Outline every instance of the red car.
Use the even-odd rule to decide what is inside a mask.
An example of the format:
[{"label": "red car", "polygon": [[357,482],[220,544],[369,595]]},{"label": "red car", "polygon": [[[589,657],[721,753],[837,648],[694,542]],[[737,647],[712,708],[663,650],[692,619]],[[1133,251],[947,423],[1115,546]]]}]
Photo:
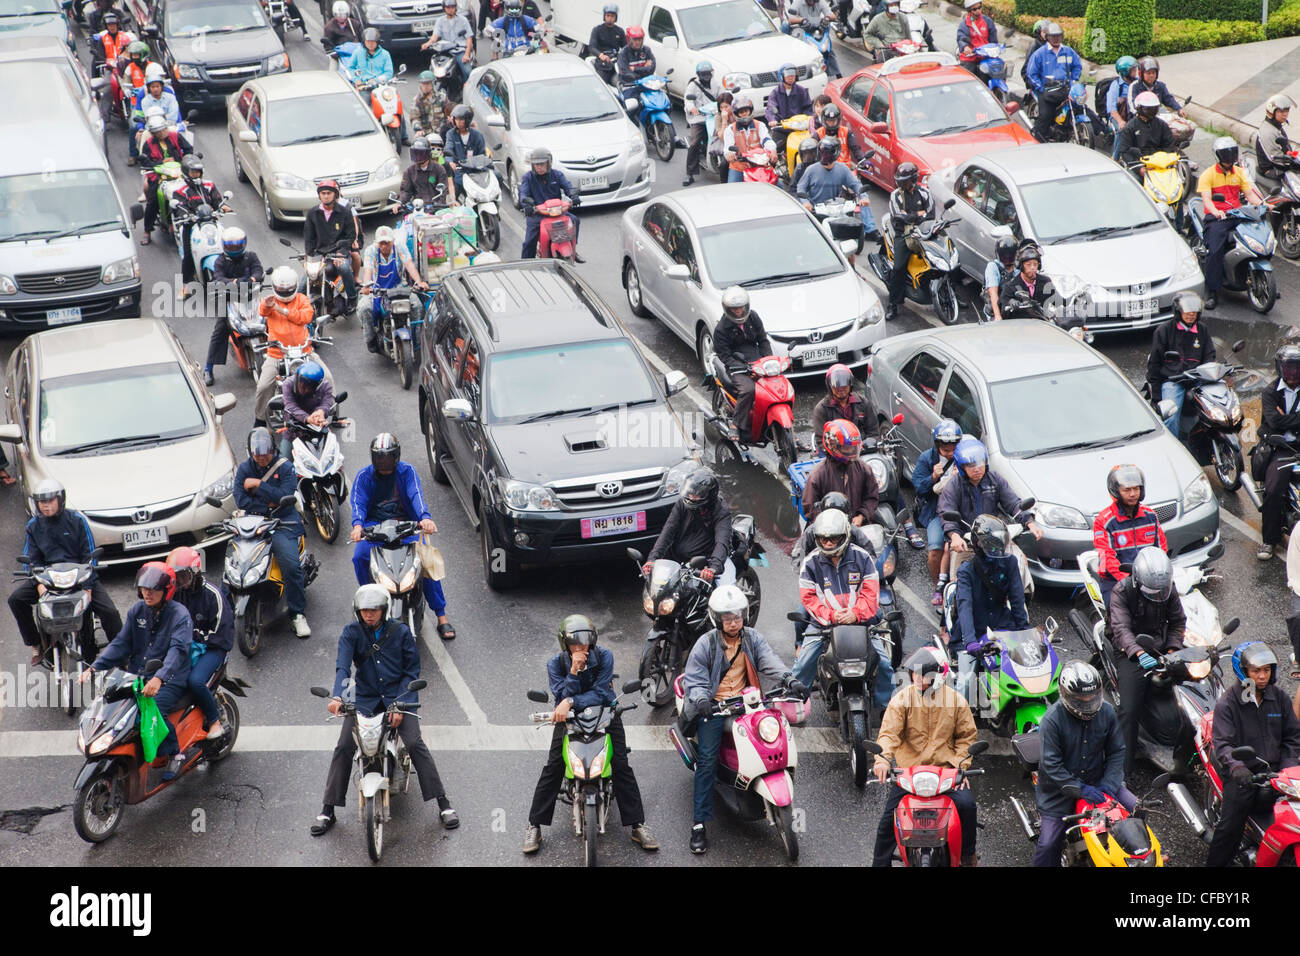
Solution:
[{"label": "red car", "polygon": [[1031,133],[1007,114],[1019,108],[1014,102],[1004,108],[981,81],[959,65],[953,55],[940,52],[907,55],[865,68],[848,77],[828,84],[826,92],[867,147],[876,149],[869,178],[888,192],[894,188],[894,169],[908,160],[918,165],[922,176],[959,163],[974,155],[1007,146],[1035,143]]}]

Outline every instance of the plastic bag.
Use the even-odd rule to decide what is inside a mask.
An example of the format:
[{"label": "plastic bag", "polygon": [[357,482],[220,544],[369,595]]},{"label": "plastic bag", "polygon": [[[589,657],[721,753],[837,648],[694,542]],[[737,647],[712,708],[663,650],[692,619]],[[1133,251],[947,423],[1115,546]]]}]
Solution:
[{"label": "plastic bag", "polygon": [[416,543],[416,549],[421,561],[424,576],[431,580],[438,581],[442,580],[445,575],[445,562],[438,549],[433,543],[432,535],[425,533],[420,533]]},{"label": "plastic bag", "polygon": [[151,762],[156,759],[158,748],[169,732],[164,718],[154,698],[144,696],[142,692],[144,684],[143,679],[137,678],[134,687],[140,719],[140,732],[144,757],[146,762]]}]

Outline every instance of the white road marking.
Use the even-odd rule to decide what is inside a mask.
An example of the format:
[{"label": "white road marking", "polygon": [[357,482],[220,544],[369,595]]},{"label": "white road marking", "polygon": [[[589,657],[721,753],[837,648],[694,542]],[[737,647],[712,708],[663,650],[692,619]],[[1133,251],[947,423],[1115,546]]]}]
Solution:
[{"label": "white road marking", "polygon": [[432,616],[431,612],[427,617],[420,636],[449,686],[458,704],[474,728],[485,727],[489,725],[488,717],[476,701],[468,684],[460,673],[440,637],[432,640],[428,635],[428,630],[436,626],[436,620],[427,620]]}]

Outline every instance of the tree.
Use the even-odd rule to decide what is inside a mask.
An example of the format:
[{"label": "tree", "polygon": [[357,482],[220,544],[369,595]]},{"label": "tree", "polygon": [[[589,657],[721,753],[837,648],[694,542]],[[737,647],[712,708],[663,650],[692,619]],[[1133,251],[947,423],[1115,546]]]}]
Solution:
[{"label": "tree", "polygon": [[1096,62],[1112,62],[1124,55],[1140,56],[1150,51],[1155,17],[1155,0],[1089,0],[1086,13],[1083,47],[1079,52],[1083,56]]}]

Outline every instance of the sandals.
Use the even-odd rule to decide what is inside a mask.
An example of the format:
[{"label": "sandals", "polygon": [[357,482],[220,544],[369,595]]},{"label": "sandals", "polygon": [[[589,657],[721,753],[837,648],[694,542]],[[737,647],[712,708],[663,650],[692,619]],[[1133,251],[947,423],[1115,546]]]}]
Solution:
[{"label": "sandals", "polygon": [[336,824],[336,817],[332,814],[326,814],[322,813],[317,815],[313,824],[310,829],[311,836],[317,837],[324,834]]},{"label": "sandals", "polygon": [[437,633],[443,640],[448,641],[455,639],[456,635],[454,627],[448,622],[442,622],[437,625]]},{"label": "sandals", "polygon": [[920,550],[924,549],[926,545],[926,539],[914,525],[906,531],[910,545],[915,549]]},{"label": "sandals", "polygon": [[460,824],[458,816],[453,808],[449,807],[440,811],[440,816],[441,824],[444,829],[450,830],[458,828]]},{"label": "sandals", "polygon": [[16,483],[16,479],[11,475],[10,475],[6,469],[0,468],[0,485],[6,486],[10,486]]}]

